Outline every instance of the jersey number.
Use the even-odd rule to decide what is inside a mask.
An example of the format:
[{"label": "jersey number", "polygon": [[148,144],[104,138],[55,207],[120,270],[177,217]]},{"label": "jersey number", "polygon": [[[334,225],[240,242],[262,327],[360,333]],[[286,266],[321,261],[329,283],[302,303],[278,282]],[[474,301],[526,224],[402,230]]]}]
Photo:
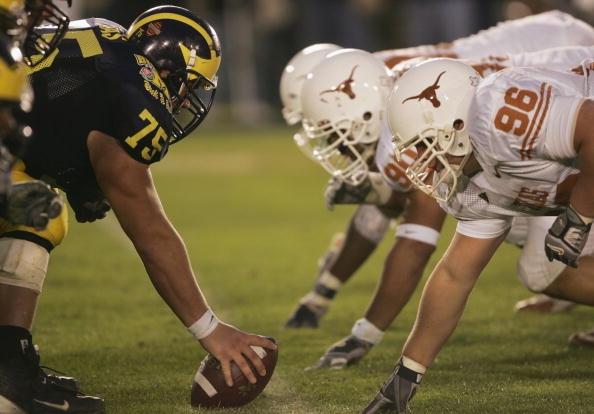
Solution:
[{"label": "jersey number", "polygon": [[529,113],[534,109],[538,101],[538,95],[534,91],[523,89],[519,89],[516,87],[511,87],[506,91],[504,100],[506,105],[500,108],[495,117],[494,124],[497,129],[507,133],[511,132],[517,136],[521,136],[525,134],[529,125],[530,121]]},{"label": "jersey number", "polygon": [[167,137],[167,134],[163,128],[159,126],[158,122],[150,112],[145,108],[138,116],[144,121],[148,121],[148,124],[135,134],[126,138],[125,141],[131,148],[136,148],[140,140],[141,140],[156,130],[156,133],[154,134],[149,146],[144,146],[141,151],[141,157],[149,162],[154,156],[162,151],[162,147],[161,143],[166,141]]}]

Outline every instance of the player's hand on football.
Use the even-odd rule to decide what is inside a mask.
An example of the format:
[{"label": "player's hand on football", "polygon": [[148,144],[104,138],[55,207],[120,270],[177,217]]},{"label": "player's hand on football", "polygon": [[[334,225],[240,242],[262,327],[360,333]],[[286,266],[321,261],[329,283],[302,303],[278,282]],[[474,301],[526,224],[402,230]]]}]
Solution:
[{"label": "player's hand on football", "polygon": [[572,267],[577,267],[579,257],[586,243],[591,226],[591,223],[586,224],[575,210],[570,205],[557,218],[549,230],[545,240],[545,251],[549,261],[558,260]]},{"label": "player's hand on football", "polygon": [[248,360],[260,376],[266,375],[266,370],[260,358],[254,350],[249,346],[257,346],[269,349],[276,349],[277,346],[270,340],[264,337],[243,332],[234,327],[221,322],[214,331],[205,338],[200,340],[202,346],[216,358],[220,363],[227,385],[232,387],[233,383],[231,371],[231,362],[235,363],[251,383],[257,383],[257,377],[248,364]]},{"label": "player's hand on football", "polygon": [[28,182],[17,183],[12,186],[9,194],[6,215],[7,220],[15,224],[33,227],[38,230],[42,230],[46,228],[50,219],[57,217],[62,212],[63,204],[58,194],[48,185],[41,181],[36,180]]}]

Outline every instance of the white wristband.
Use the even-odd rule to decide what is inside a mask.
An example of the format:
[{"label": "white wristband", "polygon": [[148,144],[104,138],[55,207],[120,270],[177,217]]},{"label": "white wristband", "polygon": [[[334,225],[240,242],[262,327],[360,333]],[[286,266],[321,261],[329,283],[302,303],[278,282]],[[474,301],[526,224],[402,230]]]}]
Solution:
[{"label": "white wristband", "polygon": [[383,337],[384,332],[382,331],[366,319],[363,318],[356,321],[351,331],[352,335],[360,339],[375,345],[380,342]]},{"label": "white wristband", "polygon": [[187,328],[190,333],[197,339],[200,340],[206,337],[212,333],[219,323],[218,319],[209,308],[199,319]]}]

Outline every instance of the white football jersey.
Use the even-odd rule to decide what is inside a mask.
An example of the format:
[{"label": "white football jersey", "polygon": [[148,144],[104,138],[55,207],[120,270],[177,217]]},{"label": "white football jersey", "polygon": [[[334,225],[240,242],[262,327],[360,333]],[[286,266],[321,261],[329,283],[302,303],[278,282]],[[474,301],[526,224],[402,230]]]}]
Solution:
[{"label": "white football jersey", "polygon": [[586,46],[594,45],[594,28],[586,23],[560,11],[551,11],[519,19],[502,22],[497,25],[486,30],[481,31],[474,35],[456,40],[452,44],[452,51],[460,58],[482,58],[489,54],[496,55],[506,55],[529,52],[562,46],[573,46],[577,45]]},{"label": "white football jersey", "polygon": [[471,66],[484,77],[508,67],[535,66],[539,66],[562,71],[566,71],[577,70],[583,61],[594,58],[594,46],[563,46],[532,52],[515,54],[511,55],[497,56],[491,55],[482,59],[464,59],[463,61]]},{"label": "white football jersey", "polygon": [[459,219],[458,232],[472,237],[483,238],[497,237],[507,231],[512,217],[526,215],[535,216],[556,215],[567,202],[579,171],[573,165],[576,155],[573,145],[573,131],[577,114],[584,99],[593,96],[592,78],[585,63],[584,75],[539,68],[510,68],[492,75],[483,80],[477,89],[470,111],[469,133],[477,159],[483,168],[482,172],[471,178],[467,187],[441,206]]},{"label": "white football jersey", "polygon": [[564,46],[594,46],[594,28],[586,23],[560,11],[551,11],[514,20],[502,22],[490,28],[470,36],[458,39],[448,44],[426,45],[400,49],[383,51],[375,53],[378,57],[385,60],[389,57],[399,57],[406,59],[422,57],[427,58],[441,56],[463,59],[482,59],[489,56],[506,58],[511,55]]}]

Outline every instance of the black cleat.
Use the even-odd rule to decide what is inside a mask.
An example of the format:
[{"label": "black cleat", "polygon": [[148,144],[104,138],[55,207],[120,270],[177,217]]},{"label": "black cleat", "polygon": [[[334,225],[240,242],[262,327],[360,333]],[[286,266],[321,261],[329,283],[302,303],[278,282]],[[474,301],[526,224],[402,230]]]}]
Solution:
[{"label": "black cleat", "polygon": [[103,399],[87,396],[80,392],[77,381],[71,377],[49,374],[39,365],[39,356],[29,340],[21,340],[22,352],[10,358],[2,359],[0,363],[0,414],[105,414]]},{"label": "black cleat", "polygon": [[44,372],[40,370],[40,374],[33,383],[33,397],[29,414],[62,414],[66,413],[77,414],[105,414],[104,403],[102,399],[97,397],[85,395],[78,390],[72,388],[73,383],[71,378],[49,376]]},{"label": "black cleat", "polygon": [[384,383],[372,402],[363,410],[362,414],[372,414],[384,412],[392,412],[402,414],[410,412],[409,402],[414,396],[421,381],[422,375],[415,372],[403,366],[400,360],[396,366],[394,371],[385,383]]},{"label": "black cleat", "polygon": [[362,340],[352,335],[350,335],[330,347],[320,359],[317,364],[307,369],[321,369],[325,368],[334,369],[343,369],[358,362],[370,351],[373,346],[372,343]]},{"label": "black cleat", "polygon": [[303,303],[300,303],[292,315],[285,324],[285,328],[318,328],[319,321],[325,312],[317,312],[313,310],[307,305]]},{"label": "black cleat", "polygon": [[26,364],[22,357],[14,357],[16,358],[5,359],[0,362],[0,413],[5,414],[25,414],[29,412],[32,398],[32,391],[31,387],[32,375],[32,367]]}]

